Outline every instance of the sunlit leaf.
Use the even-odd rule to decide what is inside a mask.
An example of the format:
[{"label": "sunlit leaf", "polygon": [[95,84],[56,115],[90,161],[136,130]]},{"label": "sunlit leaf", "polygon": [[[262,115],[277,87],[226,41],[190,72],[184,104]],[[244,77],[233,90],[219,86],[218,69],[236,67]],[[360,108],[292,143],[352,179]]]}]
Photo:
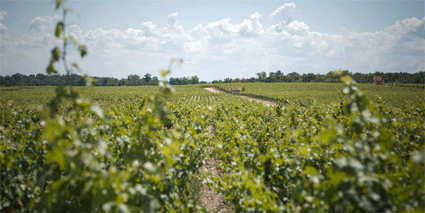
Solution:
[{"label": "sunlit leaf", "polygon": [[87,47],[84,45],[80,45],[79,44],[78,49],[80,52],[81,57],[84,57],[87,53]]},{"label": "sunlit leaf", "polygon": [[64,28],[64,23],[62,22],[58,22],[56,27],[55,36],[59,38]]}]

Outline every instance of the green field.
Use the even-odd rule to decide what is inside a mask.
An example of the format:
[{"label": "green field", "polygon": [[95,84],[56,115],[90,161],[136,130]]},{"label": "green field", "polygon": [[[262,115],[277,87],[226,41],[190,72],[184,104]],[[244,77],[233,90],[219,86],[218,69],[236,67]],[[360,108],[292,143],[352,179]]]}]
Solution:
[{"label": "green field", "polygon": [[[305,106],[310,105],[315,101],[320,104],[332,104],[340,102],[339,94],[343,85],[342,83],[259,83],[231,83],[215,84],[213,85],[224,89],[230,91],[232,87],[236,87],[245,88],[245,91],[240,94],[251,94],[269,97],[277,99],[277,98],[284,97],[290,101]],[[390,105],[400,107],[421,101],[425,100],[425,94],[424,85],[421,87],[417,87],[420,85],[407,85],[404,87],[397,86],[390,84],[381,85],[365,84],[359,84],[358,87],[363,92],[371,99],[371,101],[376,103],[378,98],[380,97]]]},{"label": "green field", "polygon": [[[425,112],[424,89],[415,88],[363,85],[358,86],[372,101],[357,91],[353,85],[335,84],[219,84],[220,88],[245,87],[245,93],[256,94],[276,98],[283,96],[290,101],[286,106],[267,107],[261,103],[251,102],[247,99],[226,94],[208,92],[199,85],[175,86],[175,92],[168,96],[166,90],[157,86],[127,87],[87,87],[65,88],[59,96],[55,95],[55,87],[22,87],[1,88],[0,113],[1,212],[28,211],[128,212],[132,211],[179,212],[206,211],[200,200],[202,183],[210,185],[223,194],[229,208],[237,212],[377,212],[422,211],[425,207],[424,153],[425,129]],[[211,159],[220,160],[219,167],[223,173],[221,177],[200,173],[199,168]],[[61,97],[66,100],[47,106],[54,97]],[[345,86],[347,94],[342,95],[342,104],[339,94]],[[381,96],[384,102],[378,102],[374,96]]]}]

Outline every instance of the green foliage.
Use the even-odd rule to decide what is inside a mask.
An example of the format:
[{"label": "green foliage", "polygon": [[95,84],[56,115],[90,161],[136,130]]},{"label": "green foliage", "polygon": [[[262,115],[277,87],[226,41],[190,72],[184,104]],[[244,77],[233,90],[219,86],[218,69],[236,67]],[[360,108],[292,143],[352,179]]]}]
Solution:
[{"label": "green foliage", "polygon": [[[382,101],[377,105],[372,105],[369,100],[358,88],[355,82],[349,77],[344,77],[345,86],[342,92],[346,96],[341,103],[330,108],[315,104],[302,109],[290,103],[283,111],[254,108],[223,106],[212,120],[216,120],[217,154],[222,162],[222,169],[226,172],[222,179],[214,178],[210,183],[223,193],[228,200],[232,202],[235,211],[252,212],[286,211],[319,212],[378,212],[419,211],[424,208],[423,204],[425,199],[424,163],[419,161],[424,154],[424,101],[417,103],[418,107],[409,105],[401,109],[386,106]],[[417,114],[412,118],[411,113]]]},{"label": "green foliage", "polygon": [[[225,83],[220,84],[213,84],[213,85],[224,89],[230,91],[232,87],[246,87],[246,90],[240,94],[265,96],[270,98],[277,99],[283,96],[289,101],[294,104],[305,106],[312,105],[315,101],[319,104],[323,104],[330,105],[338,103],[340,100],[338,95],[340,90],[344,85],[343,83]],[[384,101],[393,106],[401,107],[411,103],[410,102],[416,104],[416,100],[425,100],[424,93],[424,86],[416,87],[412,85],[405,87],[392,86],[391,84],[387,84],[379,86],[371,84],[357,84],[358,88],[362,90],[370,99],[373,103],[377,103],[380,96]]]},{"label": "green foliage", "polygon": [[62,32],[63,32],[64,28],[64,23],[62,22],[58,22],[56,27],[55,36],[59,38],[60,37]]},{"label": "green foliage", "polygon": [[82,58],[83,57],[87,54],[87,49],[85,45],[78,45],[78,49]]},{"label": "green foliage", "polygon": [[[425,129],[425,101],[421,99],[399,108],[380,99],[372,103],[350,77],[343,77],[344,86],[338,103],[334,104],[313,102],[300,108],[290,96],[279,96],[275,109],[236,96],[209,93],[198,86],[178,86],[174,88],[163,79],[159,86],[122,88],[61,87],[51,88],[19,88],[2,92],[3,103],[0,107],[0,172],[2,178],[0,212],[133,212],[189,212],[206,210],[199,203],[199,188],[201,184],[200,166],[212,157],[221,161],[222,177],[207,175],[201,180],[223,194],[236,212],[379,212],[422,211],[425,206],[424,153]],[[53,48],[51,66],[62,59],[67,72],[65,45],[61,50]],[[172,60],[169,69],[160,71],[163,77],[167,76],[176,60]],[[88,50],[77,45],[82,58]],[[205,130],[211,125],[215,126],[213,136]],[[86,76],[86,85],[92,85],[91,79]],[[63,2],[58,0],[56,5],[59,9]],[[79,69],[78,64],[72,63],[73,68]],[[66,43],[66,35],[59,33]]]},{"label": "green foliage", "polygon": [[[1,106],[4,141],[2,151],[3,160],[2,170],[11,182],[4,183],[2,190],[12,192],[4,209],[16,209],[59,211],[70,208],[74,211],[120,211],[125,210],[190,211],[200,210],[198,191],[194,190],[194,185],[199,185],[198,167],[210,157],[220,159],[224,175],[220,178],[208,176],[204,181],[216,187],[232,205],[234,211],[273,211],[277,212],[286,211],[412,211],[421,209],[424,198],[423,165],[425,105],[423,101],[397,108],[379,99],[378,104],[372,104],[353,82],[348,78],[340,102],[334,105],[314,103],[303,108],[289,102],[286,97],[280,97],[280,104],[285,103],[285,108],[268,108],[260,103],[250,102],[245,99],[224,94],[211,93],[197,86],[177,86],[170,97],[172,89],[163,82],[164,87],[74,88],[75,96],[69,88],[56,89],[58,94],[71,96],[75,98],[60,98],[54,114],[50,117],[51,109],[38,111],[36,105],[23,106],[20,97],[33,103],[49,103],[55,88],[34,88],[24,91],[28,95],[23,95],[21,90],[2,92],[16,101],[12,108],[7,105]],[[214,125],[214,137],[210,138],[205,130],[208,125]],[[20,161],[33,165],[20,170]],[[30,150],[34,150],[34,156],[22,154]],[[22,184],[26,191],[19,192]],[[114,183],[123,187],[114,188]]]}]

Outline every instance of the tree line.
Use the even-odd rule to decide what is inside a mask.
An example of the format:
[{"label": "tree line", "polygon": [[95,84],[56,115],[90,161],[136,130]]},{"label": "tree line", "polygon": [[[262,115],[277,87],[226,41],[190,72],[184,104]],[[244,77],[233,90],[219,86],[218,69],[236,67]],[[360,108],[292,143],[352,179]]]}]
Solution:
[{"label": "tree line", "polygon": [[[340,75],[332,71],[325,74],[316,74],[312,73],[302,74],[302,75],[295,72],[290,73],[286,75],[279,70],[276,72],[269,72],[268,77],[266,71],[256,73],[257,77],[247,78],[237,78],[233,79],[229,78],[225,78],[224,80],[215,80],[211,83],[228,83],[261,82],[316,82],[337,83],[341,82],[340,79]],[[383,77],[384,83],[407,84],[425,84],[425,72],[421,71],[413,74],[404,72],[394,73],[385,73],[381,72],[369,73],[352,73],[347,70],[343,70],[341,75],[350,75],[356,82],[361,83],[373,83],[373,76],[378,75]]]},{"label": "tree line", "polygon": [[[57,86],[62,85],[85,86],[85,81],[83,76],[75,74],[65,75],[61,75],[57,74],[53,75],[37,74],[28,75],[17,73],[12,75],[0,76],[0,86]],[[233,83],[256,82],[317,82],[336,83],[340,82],[340,76],[333,72],[329,72],[326,74],[316,74],[310,73],[304,74],[300,74],[293,72],[286,75],[279,70],[276,72],[271,72],[267,75],[266,71],[256,73],[257,77],[247,78],[233,78],[235,79],[227,78],[223,80],[214,80],[210,83]],[[350,75],[358,83],[373,83],[373,76],[378,75],[382,76],[385,83],[406,84],[425,84],[425,72],[421,71],[416,73],[408,73],[404,72],[394,73],[384,73],[380,72],[363,74],[365,73],[352,73],[347,70],[343,70],[342,75]],[[154,85],[158,85],[159,81],[157,77],[147,73],[142,77],[134,74],[130,75],[126,78],[119,79],[111,77],[93,77],[95,80],[95,86],[131,86]],[[171,85],[205,84],[210,82],[200,81],[199,77],[195,75],[196,76],[187,77],[171,78],[168,80]]]},{"label": "tree line", "polygon": [[[32,74],[28,76],[20,73],[17,73],[12,75],[0,76],[0,86],[58,86],[62,85],[81,86],[85,86],[85,80],[83,76],[75,74],[65,75],[54,74],[54,75],[37,74],[37,75]],[[158,85],[159,81],[158,77],[152,75],[148,73],[142,77],[134,74],[130,75],[126,78],[119,79],[111,77],[92,77],[95,81],[94,86],[131,86],[154,85]],[[170,84],[176,85],[195,84],[199,84],[199,77],[195,76],[190,77],[172,78],[169,79]]]}]

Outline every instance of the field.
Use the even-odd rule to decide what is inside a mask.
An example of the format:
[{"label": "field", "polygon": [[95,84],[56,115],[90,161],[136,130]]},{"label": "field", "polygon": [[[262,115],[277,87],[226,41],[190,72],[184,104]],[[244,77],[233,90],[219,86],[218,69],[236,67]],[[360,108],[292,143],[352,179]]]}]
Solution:
[{"label": "field", "polygon": [[[221,84],[215,84],[213,85],[224,89],[230,91],[232,87],[245,87],[245,91],[240,94],[251,94],[276,98],[284,97],[295,103],[305,106],[310,105],[315,101],[319,104],[334,104],[340,102],[339,92],[344,85],[341,83],[225,83]],[[406,85],[403,87],[397,86],[393,84],[378,85],[368,84],[359,84],[358,87],[363,92],[370,98],[372,102],[377,103],[378,97],[381,97],[383,101],[388,103],[389,105],[399,107],[405,106],[407,101],[408,104],[425,100],[425,89],[424,85]]]},{"label": "field", "polygon": [[[205,91],[200,85],[174,86],[174,93],[170,86],[116,87],[79,87],[59,89],[55,87],[21,87],[1,88],[0,107],[1,212],[28,211],[84,211],[127,212],[131,211],[176,212],[213,211],[202,204],[204,188],[209,186],[220,192],[227,211],[249,212],[379,212],[422,211],[425,207],[425,151],[425,109],[424,90],[420,88],[361,85],[357,86],[347,77],[344,84],[262,84],[220,84],[215,86],[228,90],[232,87],[245,87],[245,93],[285,99],[288,104],[269,107],[241,97]],[[220,175],[202,168],[214,161]]]}]

